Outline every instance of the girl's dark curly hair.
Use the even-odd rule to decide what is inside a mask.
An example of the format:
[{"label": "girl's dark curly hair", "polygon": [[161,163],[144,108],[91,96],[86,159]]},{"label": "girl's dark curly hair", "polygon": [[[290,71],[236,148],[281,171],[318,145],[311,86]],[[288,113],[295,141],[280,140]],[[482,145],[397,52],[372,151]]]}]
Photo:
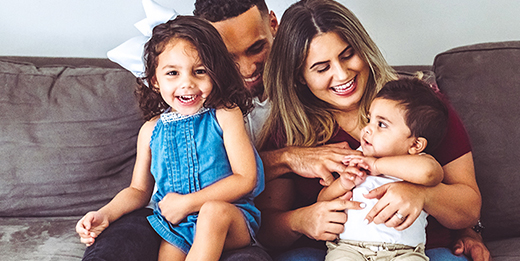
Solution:
[{"label": "girl's dark curly hair", "polygon": [[169,106],[162,98],[158,89],[154,87],[151,83],[155,82],[156,69],[158,65],[158,57],[165,49],[170,42],[175,39],[183,39],[188,41],[194,45],[202,62],[212,81],[213,89],[204,102],[204,107],[217,109],[224,107],[230,109],[238,106],[245,116],[252,108],[252,96],[246,88],[244,81],[239,71],[237,66],[228,52],[224,43],[218,31],[208,22],[196,17],[190,16],[178,16],[177,18],[156,26],[153,30],[152,38],[145,44],[144,49],[145,72],[143,77],[137,79],[139,85],[136,91],[140,107],[143,112],[144,119],[149,120],[165,111]]}]

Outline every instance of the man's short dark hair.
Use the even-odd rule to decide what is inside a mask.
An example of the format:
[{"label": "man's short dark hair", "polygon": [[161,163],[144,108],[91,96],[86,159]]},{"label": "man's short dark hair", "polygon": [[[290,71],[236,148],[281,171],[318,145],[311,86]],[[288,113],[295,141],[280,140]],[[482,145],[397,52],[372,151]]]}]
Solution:
[{"label": "man's short dark hair", "polygon": [[252,7],[256,6],[262,14],[268,14],[267,6],[264,0],[196,0],[195,5],[194,15],[202,18],[211,22],[217,22],[225,20],[231,18],[236,17],[252,8]]},{"label": "man's short dark hair", "polygon": [[411,132],[411,135],[415,137],[423,137],[428,141],[426,150],[429,154],[437,147],[445,136],[448,123],[448,109],[438,93],[428,84],[416,78],[409,79],[404,78],[397,80],[391,81],[387,83],[376,96],[376,98],[381,98],[398,102],[402,106],[405,111],[405,121]]}]

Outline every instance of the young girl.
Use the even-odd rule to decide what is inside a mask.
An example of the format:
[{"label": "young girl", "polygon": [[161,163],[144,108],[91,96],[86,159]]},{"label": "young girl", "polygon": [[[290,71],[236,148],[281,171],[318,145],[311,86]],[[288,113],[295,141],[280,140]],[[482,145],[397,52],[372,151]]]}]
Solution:
[{"label": "young girl", "polygon": [[262,164],[246,133],[243,117],[251,108],[251,97],[246,89],[242,78],[217,31],[207,22],[191,16],[180,16],[154,28],[152,37],[145,46],[145,77],[141,78],[138,92],[139,102],[147,121],[142,127],[138,136],[137,155],[132,181],[129,187],[123,190],[109,203],[97,211],[88,213],[78,222],[77,229],[83,243],[90,245],[109,224],[125,214],[147,205],[154,189],[154,180],[157,190],[151,201],[155,213],[148,217],[150,224],[163,239],[159,252],[159,260],[218,260],[223,249],[233,249],[249,245],[259,227],[260,215],[252,200],[263,190],[264,181]]}]

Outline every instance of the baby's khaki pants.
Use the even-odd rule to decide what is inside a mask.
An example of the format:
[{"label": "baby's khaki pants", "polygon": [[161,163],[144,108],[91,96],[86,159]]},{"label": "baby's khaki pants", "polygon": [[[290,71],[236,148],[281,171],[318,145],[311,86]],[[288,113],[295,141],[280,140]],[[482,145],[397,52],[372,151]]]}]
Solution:
[{"label": "baby's khaki pants", "polygon": [[425,254],[425,247],[423,243],[415,247],[399,244],[378,243],[344,240],[340,240],[336,242],[327,242],[328,250],[325,261],[349,261],[353,260],[380,261],[428,261],[429,259]]}]

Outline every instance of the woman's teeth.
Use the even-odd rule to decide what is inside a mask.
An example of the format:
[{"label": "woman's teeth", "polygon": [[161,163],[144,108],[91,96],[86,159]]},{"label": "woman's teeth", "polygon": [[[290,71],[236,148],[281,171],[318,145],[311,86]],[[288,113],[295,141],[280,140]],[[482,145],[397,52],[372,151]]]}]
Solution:
[{"label": "woman's teeth", "polygon": [[345,91],[352,87],[352,86],[355,81],[356,77],[354,78],[350,81],[345,84],[339,86],[333,87],[331,88],[335,91],[340,92]]}]

